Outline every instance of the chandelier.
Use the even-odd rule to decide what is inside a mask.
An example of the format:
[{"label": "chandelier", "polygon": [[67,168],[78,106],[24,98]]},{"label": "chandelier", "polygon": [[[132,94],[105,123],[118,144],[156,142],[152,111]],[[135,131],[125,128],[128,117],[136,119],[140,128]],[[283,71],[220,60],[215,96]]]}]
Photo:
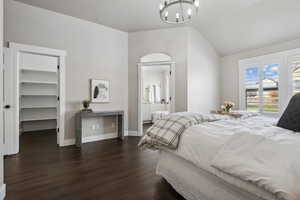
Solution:
[{"label": "chandelier", "polygon": [[193,14],[197,14],[200,4],[199,0],[164,0],[160,5],[160,17],[163,22],[170,24],[182,24],[191,21],[192,17]]}]

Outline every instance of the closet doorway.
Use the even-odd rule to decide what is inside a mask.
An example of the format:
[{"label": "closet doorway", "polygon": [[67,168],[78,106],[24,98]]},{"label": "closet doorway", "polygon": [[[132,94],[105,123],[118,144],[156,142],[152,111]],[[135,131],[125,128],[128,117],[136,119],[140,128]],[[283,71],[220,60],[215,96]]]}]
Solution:
[{"label": "closet doorway", "polygon": [[57,139],[53,143],[63,147],[64,135],[64,100],[65,60],[66,52],[64,51],[27,45],[13,43],[9,43],[9,48],[4,48],[4,55],[5,59],[4,66],[4,108],[4,155],[18,154],[20,150],[20,140],[23,134],[36,132],[41,135],[44,133],[52,134]]},{"label": "closet doorway", "polygon": [[138,102],[138,135],[142,136],[147,129],[156,121],[166,116],[175,111],[175,64],[172,60],[171,57],[165,54],[157,53],[147,55],[141,58],[141,61],[138,66],[139,81]]}]

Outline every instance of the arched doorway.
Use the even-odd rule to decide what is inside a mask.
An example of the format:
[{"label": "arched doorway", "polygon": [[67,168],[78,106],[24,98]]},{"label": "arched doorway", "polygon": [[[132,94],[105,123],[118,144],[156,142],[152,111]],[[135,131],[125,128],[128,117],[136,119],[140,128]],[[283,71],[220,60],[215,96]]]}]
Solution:
[{"label": "arched doorway", "polygon": [[138,63],[138,126],[138,135],[142,136],[144,132],[152,123],[166,115],[170,113],[175,112],[175,64],[170,56],[166,54],[162,53],[152,53],[144,56],[140,58],[140,63]]}]

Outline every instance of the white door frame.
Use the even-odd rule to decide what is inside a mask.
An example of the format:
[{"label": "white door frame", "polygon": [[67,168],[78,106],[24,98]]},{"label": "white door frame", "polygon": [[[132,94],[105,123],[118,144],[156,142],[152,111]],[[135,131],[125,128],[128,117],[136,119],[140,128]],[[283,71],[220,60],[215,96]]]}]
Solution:
[{"label": "white door frame", "polygon": [[20,122],[19,117],[19,77],[20,65],[19,61],[20,53],[28,53],[49,56],[56,57],[58,58],[59,72],[59,104],[58,111],[59,109],[58,116],[57,124],[59,131],[57,138],[59,146],[63,146],[64,140],[64,136],[65,128],[64,124],[65,108],[65,58],[67,55],[66,51],[34,46],[15,43],[10,42],[9,47],[12,53],[12,66],[15,70],[15,75],[16,79],[14,82],[15,85],[13,86],[15,98],[12,107],[15,107],[15,125],[14,132],[9,134],[5,133],[5,137],[12,137],[12,152],[9,154],[17,154],[19,151],[19,126]]},{"label": "white door frame", "polygon": [[3,123],[4,133],[3,137],[4,149],[3,148],[4,155],[9,155],[14,154],[15,150],[13,148],[13,140],[14,138],[10,136],[10,134],[16,131],[16,129],[15,131],[16,126],[8,126],[6,122],[6,120],[10,121],[15,122],[15,111],[14,111],[16,103],[15,102],[15,94],[14,89],[16,78],[14,75],[16,70],[12,67],[13,65],[12,53],[11,49],[7,48],[3,48],[3,54],[5,59],[3,67],[3,96],[3,108],[7,105],[11,107],[8,109],[4,109],[3,112]]},{"label": "white door frame", "polygon": [[[4,139],[4,113],[3,108],[4,104],[3,99],[4,101],[4,90],[3,86],[4,80],[4,75],[3,56],[3,15],[3,1],[0,1],[0,8],[1,6],[0,14],[1,12],[0,21],[0,37],[1,35],[0,42],[0,83],[0,144],[0,158],[1,162],[3,160],[4,148],[4,143],[3,145]],[[4,173],[2,172],[4,171],[0,171],[0,174]],[[0,195],[1,196],[2,196],[1,192]],[[1,182],[0,184],[2,184]]]},{"label": "white door frame", "polygon": [[170,84],[171,88],[170,92],[171,102],[171,112],[175,112],[175,62],[140,62],[142,63],[138,63],[138,136],[143,136],[143,131],[142,108],[142,67],[157,66],[162,65],[166,65],[170,66],[171,74],[171,79]]}]

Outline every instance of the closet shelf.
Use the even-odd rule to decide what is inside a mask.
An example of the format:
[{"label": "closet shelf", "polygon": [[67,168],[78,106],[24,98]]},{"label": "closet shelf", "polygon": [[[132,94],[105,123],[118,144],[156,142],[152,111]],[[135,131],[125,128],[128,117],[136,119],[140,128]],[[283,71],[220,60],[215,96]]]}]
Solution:
[{"label": "closet shelf", "polygon": [[58,107],[56,106],[22,106],[21,109],[55,109]]},{"label": "closet shelf", "polygon": [[26,71],[39,72],[53,73],[57,73],[57,69],[55,68],[51,68],[51,69],[44,67],[38,69],[33,67],[25,67],[21,68],[22,71]]},{"label": "closet shelf", "polygon": [[52,117],[50,118],[31,118],[25,119],[27,118],[24,119],[19,120],[22,122],[40,121],[53,120],[57,120],[57,118],[56,117]]},{"label": "closet shelf", "polygon": [[20,80],[21,84],[42,84],[53,85],[57,85],[57,82],[51,81],[39,81],[25,80],[21,80],[21,82]]},{"label": "closet shelf", "polygon": [[15,119],[19,126],[19,131],[37,131],[51,129],[56,129],[61,119],[59,111],[64,105],[60,103],[64,99],[60,99],[60,89],[62,85],[62,80],[64,80],[64,71],[58,68],[64,69],[65,65],[64,60],[65,55],[64,51],[47,49],[48,48],[39,48],[28,46],[26,46],[26,50],[21,44],[20,48],[17,52],[18,56],[12,61],[18,64],[14,78],[14,83],[18,93],[16,94],[17,111]]},{"label": "closet shelf", "polygon": [[20,94],[20,96],[40,96],[53,97],[57,97],[57,94]]}]

